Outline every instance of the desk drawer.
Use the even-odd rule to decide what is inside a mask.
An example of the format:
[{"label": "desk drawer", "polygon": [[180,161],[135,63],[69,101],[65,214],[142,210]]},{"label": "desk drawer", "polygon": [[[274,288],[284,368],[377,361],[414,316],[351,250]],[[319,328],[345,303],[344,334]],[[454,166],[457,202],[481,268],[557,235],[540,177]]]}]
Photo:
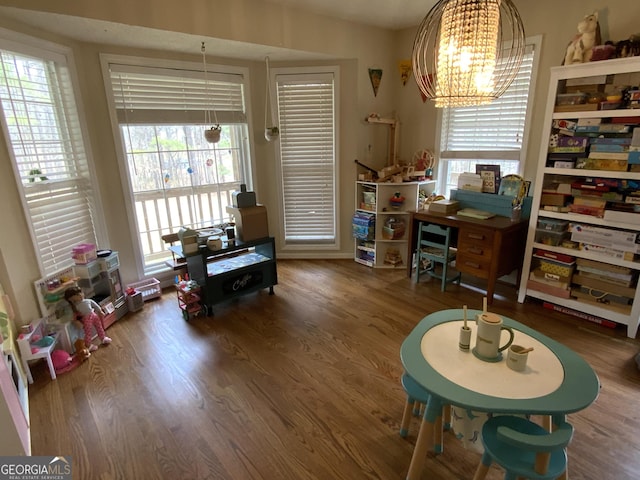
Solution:
[{"label": "desk drawer", "polygon": [[482,229],[470,228],[465,228],[459,230],[458,243],[458,256],[468,256],[478,262],[491,260],[492,256],[494,236],[494,232]]},{"label": "desk drawer", "polygon": [[480,278],[489,278],[489,274],[491,265],[491,260],[483,257],[477,257],[479,256],[461,254],[459,250],[456,260],[456,269],[461,272],[470,274]]},{"label": "desk drawer", "polygon": [[493,250],[494,232],[479,228],[472,228],[460,228],[458,240],[458,250],[456,262],[456,267],[459,271],[473,275],[482,278],[488,278],[491,265],[494,254]]}]

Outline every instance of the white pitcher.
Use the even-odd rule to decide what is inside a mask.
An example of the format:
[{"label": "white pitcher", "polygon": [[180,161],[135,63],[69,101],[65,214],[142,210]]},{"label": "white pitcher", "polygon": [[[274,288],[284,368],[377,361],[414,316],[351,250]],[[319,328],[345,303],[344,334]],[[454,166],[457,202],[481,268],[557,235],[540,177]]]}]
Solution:
[{"label": "white pitcher", "polygon": [[[478,327],[474,352],[479,358],[489,361],[498,361],[502,356],[500,352],[506,349],[512,344],[514,337],[514,333],[511,328],[503,325],[502,317],[496,314],[487,312],[487,313],[478,314],[476,318]],[[500,346],[501,334],[502,329],[508,331],[510,338],[506,344]]]}]

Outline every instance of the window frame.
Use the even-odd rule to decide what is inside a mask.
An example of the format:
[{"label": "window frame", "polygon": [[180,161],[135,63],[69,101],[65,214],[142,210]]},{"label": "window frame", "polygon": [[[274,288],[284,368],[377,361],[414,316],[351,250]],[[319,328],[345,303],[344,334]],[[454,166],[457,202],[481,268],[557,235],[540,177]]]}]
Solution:
[{"label": "window frame", "polygon": [[[125,142],[121,133],[118,112],[115,107],[115,100],[110,75],[110,65],[115,64],[133,69],[144,69],[177,70],[192,71],[196,75],[204,74],[204,65],[200,62],[194,62],[112,54],[100,54],[100,60],[116,152],[123,187],[127,218],[132,243],[135,247],[133,253],[139,278],[153,274],[174,274],[168,267],[158,264],[154,267],[146,268],[144,256],[136,221],[134,192],[130,181],[128,164],[124,146]],[[244,92],[245,118],[247,135],[243,142],[246,150],[246,159],[241,167],[245,182],[250,190],[254,184],[253,177],[255,170],[255,156],[252,148],[250,82],[249,68],[243,67],[218,64],[207,64],[207,77],[210,81],[217,75],[234,75],[243,77]],[[204,125],[204,113],[201,118],[184,124],[197,125],[199,121]],[[167,124],[166,119],[159,123]],[[213,121],[213,112],[210,117]]]},{"label": "window frame", "polygon": [[[97,178],[89,133],[86,127],[87,123],[77,70],[72,49],[62,45],[3,28],[0,28],[0,49],[35,58],[66,67],[69,84],[65,87],[71,89],[67,95],[73,103],[60,108],[75,115],[73,128],[78,130],[75,142],[81,146],[81,159],[85,164],[81,166],[85,171],[85,182],[88,186],[86,190],[94,196],[88,203],[88,210],[86,214],[91,216],[92,231],[89,237],[79,238],[69,243],[95,242],[98,246],[109,244],[103,212],[100,191]],[[39,242],[30,211],[29,204],[15,156],[4,116],[1,122],[9,157],[11,162],[17,189],[19,193],[25,219],[41,275],[48,275],[69,267],[74,264],[71,254],[54,260],[49,269],[43,261]]]},{"label": "window frame", "polygon": [[518,174],[523,176],[526,166],[526,157],[532,122],[533,106],[541,54],[542,36],[537,35],[525,38],[525,48],[533,47],[533,56],[524,124],[522,143],[517,155],[518,159],[514,160],[514,154],[509,152],[516,152],[516,150],[490,151],[479,151],[473,156],[471,152],[455,157],[443,154],[444,119],[445,109],[438,109],[435,152],[438,159],[437,172],[437,191],[449,197],[449,160],[468,160],[489,164],[496,161],[509,160],[518,162]]},{"label": "window frame", "polygon": [[281,239],[281,251],[295,255],[295,252],[307,251],[311,248],[317,251],[335,251],[340,250],[341,243],[340,224],[340,161],[339,157],[340,107],[340,67],[336,65],[322,65],[320,66],[290,67],[274,67],[270,68],[269,89],[273,111],[273,115],[279,124],[280,115],[278,101],[278,76],[289,76],[293,78],[303,76],[315,76],[321,78],[330,75],[333,80],[333,158],[332,162],[333,218],[333,239],[328,241],[302,240],[295,240],[287,241],[285,234],[285,206],[284,177],[282,161],[282,150],[281,145],[283,129],[280,124],[280,139],[275,143],[276,157],[276,168],[278,181],[279,221],[279,235]]}]

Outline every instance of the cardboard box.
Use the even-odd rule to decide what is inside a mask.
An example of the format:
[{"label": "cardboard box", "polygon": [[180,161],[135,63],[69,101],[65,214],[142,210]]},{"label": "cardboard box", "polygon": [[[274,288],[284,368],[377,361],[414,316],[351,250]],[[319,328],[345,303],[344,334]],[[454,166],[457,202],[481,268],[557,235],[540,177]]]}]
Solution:
[{"label": "cardboard box", "polygon": [[581,159],[576,163],[576,168],[580,168],[590,170],[597,170],[620,171],[627,171],[628,164],[628,160],[605,159],[591,158],[584,158],[586,159]]},{"label": "cardboard box", "polygon": [[573,275],[572,280],[575,284],[605,291],[614,292],[618,295],[634,298],[635,294],[635,287],[629,287],[614,283],[601,278],[596,278],[586,275],[583,273],[577,273]]},{"label": "cardboard box", "polygon": [[566,206],[570,199],[569,195],[559,193],[543,192],[541,196],[541,200],[540,201],[541,205],[560,206]]},{"label": "cardboard box", "polygon": [[267,212],[263,205],[257,205],[249,207],[239,208],[229,206],[226,207],[227,212],[234,216],[236,227],[237,238],[242,242],[246,242],[267,237],[269,236]]},{"label": "cardboard box", "polygon": [[629,252],[640,253],[640,244],[637,232],[604,228],[598,227],[592,225],[572,223],[570,229],[572,233],[571,240],[578,242],[599,245],[603,247],[611,248]]},{"label": "cardboard box", "polygon": [[561,298],[570,299],[570,290],[549,285],[529,279],[527,282],[527,289],[532,290],[555,296]]}]

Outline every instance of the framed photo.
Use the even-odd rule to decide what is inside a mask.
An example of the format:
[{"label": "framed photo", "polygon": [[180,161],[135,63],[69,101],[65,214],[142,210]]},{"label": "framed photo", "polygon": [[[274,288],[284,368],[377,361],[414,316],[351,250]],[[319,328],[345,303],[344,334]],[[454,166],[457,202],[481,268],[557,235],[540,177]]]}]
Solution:
[{"label": "framed photo", "polygon": [[521,176],[517,175],[506,175],[501,181],[499,191],[499,195],[503,195],[520,199],[524,198],[525,194],[525,190],[527,187],[525,180]]},{"label": "framed photo", "polygon": [[482,192],[487,193],[491,193],[495,194],[499,192],[500,178],[500,165],[477,164],[476,167],[476,174],[480,175],[483,181]]}]

